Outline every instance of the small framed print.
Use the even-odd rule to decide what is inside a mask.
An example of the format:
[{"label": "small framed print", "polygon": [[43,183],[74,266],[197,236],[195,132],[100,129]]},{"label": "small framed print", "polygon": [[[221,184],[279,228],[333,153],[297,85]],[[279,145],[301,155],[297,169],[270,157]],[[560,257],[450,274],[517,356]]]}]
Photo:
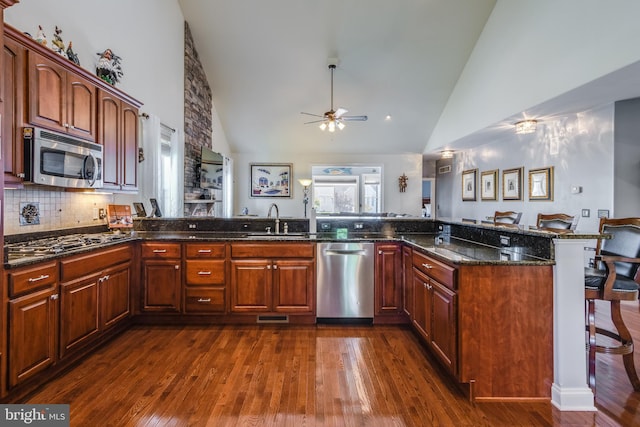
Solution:
[{"label": "small framed print", "polygon": [[476,201],[476,189],[477,173],[477,169],[473,169],[471,170],[467,170],[462,172],[462,201]]},{"label": "small framed print", "polygon": [[535,200],[548,201],[553,201],[553,167],[546,167],[548,168],[533,169],[529,170],[529,200],[531,201]]},{"label": "small framed print", "polygon": [[250,166],[250,180],[251,182],[250,197],[255,198],[291,198],[290,185],[292,177],[292,164],[258,164],[252,163]]},{"label": "small framed print", "polygon": [[481,191],[480,189],[481,200],[497,200],[497,187],[498,169],[495,170],[485,171],[481,173]]},{"label": "small framed print", "polygon": [[503,200],[522,200],[522,189],[523,171],[523,167],[519,167],[521,168],[516,168],[503,170],[502,175],[502,196]]}]

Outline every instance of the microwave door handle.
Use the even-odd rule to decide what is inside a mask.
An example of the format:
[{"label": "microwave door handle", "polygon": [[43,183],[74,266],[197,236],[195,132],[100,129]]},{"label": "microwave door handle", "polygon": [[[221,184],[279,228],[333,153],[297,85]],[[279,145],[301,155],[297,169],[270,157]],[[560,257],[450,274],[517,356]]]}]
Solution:
[{"label": "microwave door handle", "polygon": [[[96,181],[97,177],[98,164],[97,160],[93,154],[89,152],[88,157],[89,158],[90,158],[93,163],[93,171],[94,169],[93,177],[89,184],[90,187],[93,187]],[[85,178],[86,176],[86,166],[85,168]]]}]

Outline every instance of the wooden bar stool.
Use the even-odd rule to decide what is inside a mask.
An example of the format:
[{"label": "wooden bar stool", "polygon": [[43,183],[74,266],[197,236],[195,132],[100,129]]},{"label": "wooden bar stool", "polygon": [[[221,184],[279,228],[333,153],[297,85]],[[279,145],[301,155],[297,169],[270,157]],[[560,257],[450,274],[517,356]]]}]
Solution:
[{"label": "wooden bar stool", "polygon": [[515,225],[519,224],[522,214],[522,212],[506,211],[505,212],[495,211],[494,218],[494,225],[501,225],[508,224]]},{"label": "wooden bar stool", "polygon": [[[601,353],[622,355],[625,369],[631,383],[635,391],[640,391],[640,382],[634,364],[634,345],[632,337],[622,318],[620,305],[622,300],[637,300],[640,280],[640,218],[634,218],[614,219],[602,218],[600,222],[600,233],[609,234],[613,238],[599,240],[596,250],[596,269],[585,269],[585,296],[587,304],[587,328],[589,335],[587,346],[588,350],[589,380],[590,387],[595,391],[595,377],[596,353]],[[611,318],[616,330],[608,330],[595,325],[595,300],[610,301]],[[596,345],[596,335],[603,335],[616,341],[616,345],[612,346]]]},{"label": "wooden bar stool", "polygon": [[562,232],[570,232],[576,229],[577,223],[576,217],[561,213],[551,214],[544,214],[538,213],[537,218],[536,225],[538,229],[549,231]]}]

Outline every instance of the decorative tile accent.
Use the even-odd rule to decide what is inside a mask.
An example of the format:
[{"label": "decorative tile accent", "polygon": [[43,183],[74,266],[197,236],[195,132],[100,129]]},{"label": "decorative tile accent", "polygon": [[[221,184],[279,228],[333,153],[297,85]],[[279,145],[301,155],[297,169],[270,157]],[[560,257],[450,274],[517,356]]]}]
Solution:
[{"label": "decorative tile accent", "polygon": [[20,205],[20,216],[19,221],[21,226],[30,225],[36,225],[40,224],[40,210],[38,202],[21,202]]}]

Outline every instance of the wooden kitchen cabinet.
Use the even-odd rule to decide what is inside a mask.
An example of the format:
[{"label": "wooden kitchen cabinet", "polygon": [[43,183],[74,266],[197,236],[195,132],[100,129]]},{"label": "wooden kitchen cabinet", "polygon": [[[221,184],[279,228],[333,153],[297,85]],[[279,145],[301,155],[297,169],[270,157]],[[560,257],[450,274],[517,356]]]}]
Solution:
[{"label": "wooden kitchen cabinet", "polygon": [[412,317],[414,308],[413,263],[411,247],[403,245],[402,248],[402,281],[403,303],[403,311],[409,321]]},{"label": "wooden kitchen cabinet", "polygon": [[103,159],[103,188],[121,191],[133,191],[137,190],[138,138],[138,109],[120,98],[106,91],[98,90],[98,142],[104,146]]},{"label": "wooden kitchen cabinet", "polygon": [[457,350],[458,329],[457,324],[457,296],[455,291],[456,269],[418,252],[413,252],[413,282],[414,302],[413,325],[448,371],[455,375],[458,371]]},{"label": "wooden kitchen cabinet", "polygon": [[270,313],[293,314],[315,314],[315,245],[308,243],[274,243],[269,244],[241,243],[231,245],[230,291],[231,295],[231,312],[236,313]]},{"label": "wooden kitchen cabinet", "polygon": [[57,62],[31,49],[28,53],[28,122],[35,125],[70,134],[87,140],[96,141],[96,98],[97,88],[93,83],[81,76],[68,70]]},{"label": "wooden kitchen cabinet", "polygon": [[60,261],[61,278],[60,289],[60,359],[61,359],[93,342],[106,331],[128,318],[131,312],[130,297],[130,274],[133,249],[129,243],[111,248],[66,258]]},{"label": "wooden kitchen cabinet", "polygon": [[26,59],[26,49],[10,37],[5,37],[3,56],[3,65],[2,84],[0,88],[3,107],[2,116],[2,152],[4,168],[4,177],[5,187],[21,186],[24,175],[24,170],[22,129],[24,117],[24,87]]},{"label": "wooden kitchen cabinet", "polygon": [[403,323],[407,320],[402,316],[403,310],[402,277],[402,254],[401,249],[402,245],[398,243],[377,243],[375,246],[376,257],[375,262],[375,315],[374,322],[397,323]]},{"label": "wooden kitchen cabinet", "polygon": [[186,259],[185,264],[185,313],[212,314],[225,314],[226,310],[226,263],[225,259],[226,249],[226,243],[190,243],[185,246]]},{"label": "wooden kitchen cabinet", "polygon": [[181,245],[177,243],[153,242],[143,242],[141,246],[142,270],[142,312],[180,313],[181,309],[181,291],[182,287],[181,274]]},{"label": "wooden kitchen cabinet", "polygon": [[56,352],[58,340],[58,288],[57,283],[58,271],[56,262],[50,262],[45,264],[21,268],[6,273],[6,282],[9,286],[8,321],[9,321],[8,344],[9,361],[8,366],[8,380],[9,388],[15,387],[55,364],[57,360]]}]

